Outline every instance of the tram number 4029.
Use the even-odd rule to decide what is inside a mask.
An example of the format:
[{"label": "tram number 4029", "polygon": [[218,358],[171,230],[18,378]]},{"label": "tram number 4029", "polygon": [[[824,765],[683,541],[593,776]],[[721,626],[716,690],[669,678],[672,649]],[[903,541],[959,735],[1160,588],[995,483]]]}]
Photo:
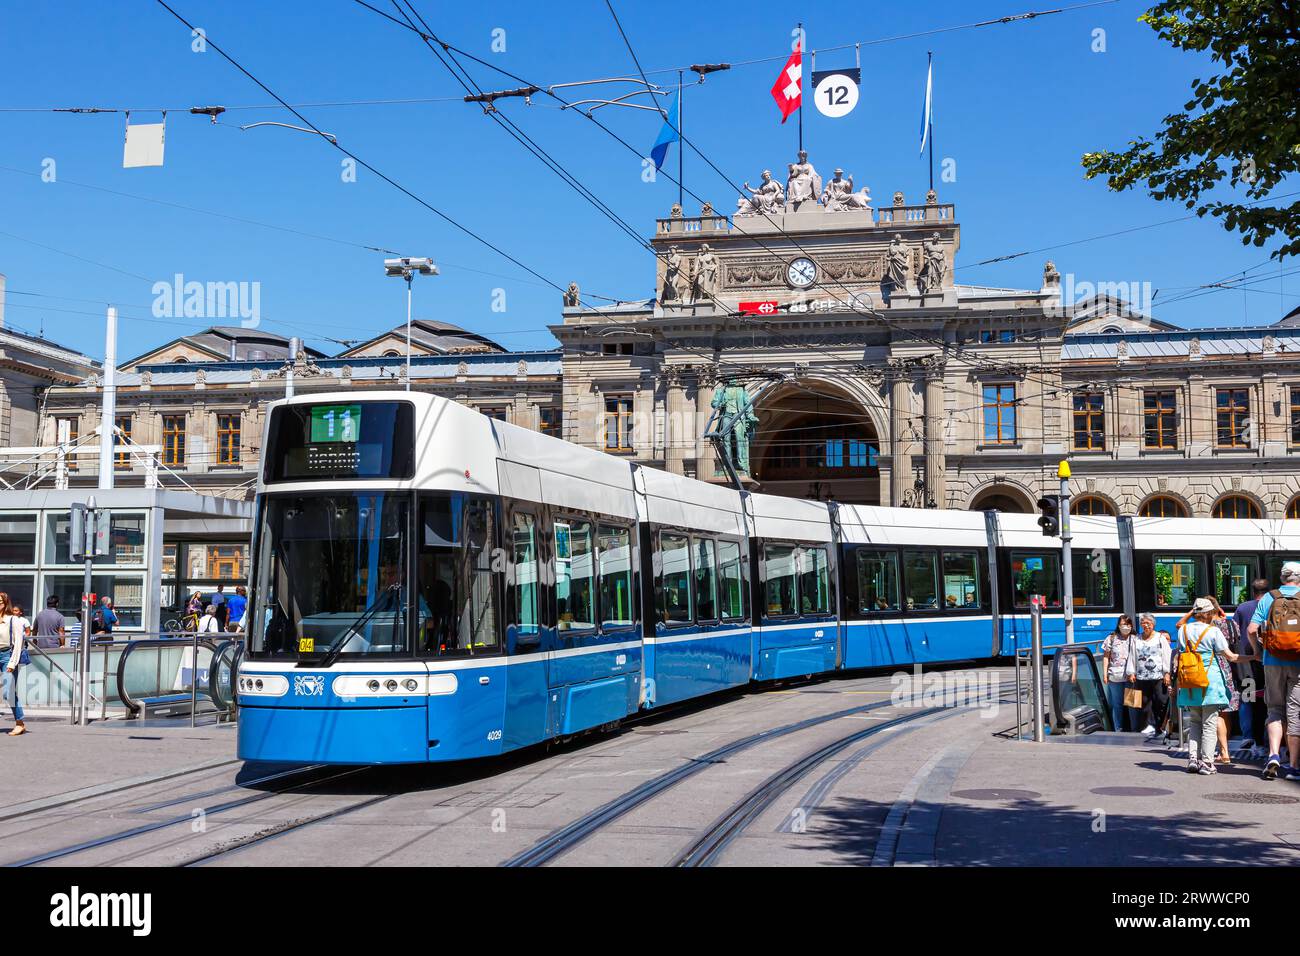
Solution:
[{"label": "tram number 4029", "polygon": [[488,732],[487,737],[487,741],[500,741],[503,736],[503,731],[498,729],[499,730],[493,730]]}]

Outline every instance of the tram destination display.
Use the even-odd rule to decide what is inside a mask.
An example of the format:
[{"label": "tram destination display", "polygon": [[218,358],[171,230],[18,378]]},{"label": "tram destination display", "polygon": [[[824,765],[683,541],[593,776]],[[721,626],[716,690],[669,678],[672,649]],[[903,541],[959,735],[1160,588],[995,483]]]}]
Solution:
[{"label": "tram destination display", "polygon": [[270,431],[270,447],[266,465],[266,480],[271,483],[325,478],[342,479],[408,479],[413,476],[414,418],[412,404],[405,402],[364,402],[343,404],[297,404],[280,407],[274,411]]}]

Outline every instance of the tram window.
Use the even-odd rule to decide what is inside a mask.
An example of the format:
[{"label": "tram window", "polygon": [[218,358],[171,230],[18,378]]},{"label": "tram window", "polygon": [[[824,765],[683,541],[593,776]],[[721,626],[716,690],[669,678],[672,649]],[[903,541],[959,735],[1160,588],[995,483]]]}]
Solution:
[{"label": "tram window", "polygon": [[707,539],[694,539],[694,571],[696,612],[698,620],[705,621],[717,620],[717,592],[716,547],[714,541]]},{"label": "tram window", "polygon": [[1061,592],[1060,557],[1058,553],[1045,551],[1011,551],[1010,556],[1013,603],[1016,608],[1030,608],[1030,596],[1037,594],[1043,595],[1049,608],[1061,608]]},{"label": "tram window", "polygon": [[488,653],[497,650],[499,645],[492,554],[495,547],[495,503],[489,499],[453,494],[422,496],[419,560],[417,574],[421,650],[438,654],[465,654]]},{"label": "tram window", "polygon": [[539,595],[535,520],[532,514],[516,513],[513,518],[513,563],[514,623],[517,644],[536,644],[539,638]]},{"label": "tram window", "polygon": [[556,550],[556,593],[558,630],[562,632],[594,628],[593,589],[594,568],[591,523],[580,519],[555,522]]},{"label": "tram window", "polygon": [[718,548],[721,573],[720,584],[722,604],[722,614],[725,619],[738,619],[744,617],[744,591],[739,542],[719,541]]},{"label": "tram window", "polygon": [[932,552],[905,551],[903,559],[904,570],[905,606],[907,610],[934,610],[938,608],[937,573],[937,556]]},{"label": "tram window", "polygon": [[690,623],[692,619],[691,606],[691,574],[689,540],[686,536],[663,534],[661,538],[660,612],[663,623],[674,624]]},{"label": "tram window", "polygon": [[859,613],[863,614],[887,611],[899,610],[898,585],[898,556],[891,552],[880,553],[858,550],[857,555],[857,568],[859,603]]},{"label": "tram window", "polygon": [[792,615],[796,613],[795,588],[796,577],[795,548],[787,545],[764,545],[765,592],[766,614],[770,616]]},{"label": "tram window", "polygon": [[1300,555],[1269,554],[1266,558],[1266,567],[1267,571],[1264,576],[1269,582],[1271,587],[1276,587],[1280,579],[1281,566],[1287,562],[1300,562]]},{"label": "tram window", "polygon": [[410,509],[407,495],[376,492],[341,493],[270,497],[264,502],[257,565],[257,594],[264,613],[256,616],[249,649],[253,655],[290,656],[335,653],[352,655],[409,653],[408,557]]},{"label": "tram window", "polygon": [[945,551],[943,555],[943,599],[945,609],[979,609],[982,605],[980,587],[978,554],[973,551]]},{"label": "tram window", "polygon": [[1216,554],[1213,558],[1213,564],[1216,598],[1222,606],[1234,606],[1250,600],[1251,595],[1251,582],[1258,577],[1259,562],[1255,556],[1226,555]]},{"label": "tram window", "polygon": [[630,531],[623,527],[600,525],[598,534],[600,587],[600,605],[602,626],[607,627],[627,626],[633,624],[632,609],[631,558]]},{"label": "tram window", "polygon": [[1200,556],[1158,554],[1154,556],[1153,575],[1156,606],[1162,607],[1190,606],[1197,597],[1205,593]]},{"label": "tram window", "polygon": [[800,600],[801,612],[806,614],[828,613],[830,609],[829,570],[827,551],[823,548],[811,548],[804,550],[802,558],[802,572],[800,576]]},{"label": "tram window", "polygon": [[1074,602],[1075,607],[1114,608],[1113,578],[1111,556],[1107,552],[1099,550],[1092,552],[1084,551],[1076,552],[1072,554]]}]

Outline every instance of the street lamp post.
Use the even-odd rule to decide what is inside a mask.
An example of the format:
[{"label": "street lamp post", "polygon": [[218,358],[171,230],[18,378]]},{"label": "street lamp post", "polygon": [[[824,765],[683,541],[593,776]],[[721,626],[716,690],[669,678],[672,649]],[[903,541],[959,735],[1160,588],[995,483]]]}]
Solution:
[{"label": "street lamp post", "polygon": [[412,355],[412,283],[415,275],[437,275],[439,271],[430,258],[420,258],[403,257],[385,260],[386,275],[390,277],[401,277],[406,281],[407,287],[406,352],[406,389],[410,392],[412,377],[411,371]]}]

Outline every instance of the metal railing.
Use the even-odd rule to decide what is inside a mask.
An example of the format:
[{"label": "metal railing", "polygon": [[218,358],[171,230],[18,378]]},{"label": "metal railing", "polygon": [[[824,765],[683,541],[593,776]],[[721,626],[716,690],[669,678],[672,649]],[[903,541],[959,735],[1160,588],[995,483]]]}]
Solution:
[{"label": "metal railing", "polygon": [[[193,727],[200,713],[215,715],[218,720],[234,719],[236,698],[234,671],[242,654],[243,634],[202,634],[192,633],[134,634],[129,637],[96,636],[90,641],[86,679],[87,720],[145,717],[152,710],[188,711]],[[67,712],[73,724],[81,722],[80,646],[41,647],[33,640],[29,645],[32,663],[21,668],[19,694],[26,710]]]}]

